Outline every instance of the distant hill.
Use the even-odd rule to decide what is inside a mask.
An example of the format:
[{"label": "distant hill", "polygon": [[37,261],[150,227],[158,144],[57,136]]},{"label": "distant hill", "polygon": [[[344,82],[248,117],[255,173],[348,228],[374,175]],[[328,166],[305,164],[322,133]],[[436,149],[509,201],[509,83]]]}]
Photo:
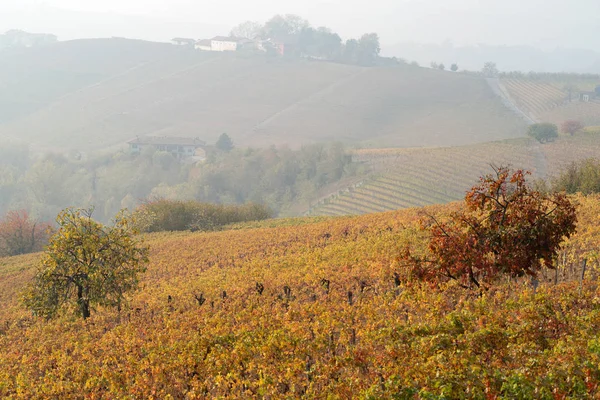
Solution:
[{"label": "distant hill", "polygon": [[192,136],[212,141],[226,131],[237,145],[293,145],[321,141],[340,140],[360,146],[380,147],[393,146],[401,147],[462,145],[522,136],[525,123],[503,106],[482,78],[409,66],[367,68],[314,61],[284,59],[191,51],[171,45],[122,39],[101,39],[63,42],[37,49],[22,49],[5,52],[0,60],[0,136],[17,138],[33,143],[41,148],[94,150],[120,144],[135,136],[152,135]]},{"label": "distant hill", "polygon": [[486,62],[495,62],[501,71],[518,71],[596,73],[600,73],[600,53],[591,50],[558,48],[551,51],[546,51],[530,46],[496,46],[483,44],[476,46],[455,46],[450,43],[442,44],[421,44],[405,42],[383,48],[385,55],[398,57],[411,61],[416,61],[428,67],[431,62],[443,63],[447,65],[458,63],[460,70],[465,69],[473,71],[480,71]]}]

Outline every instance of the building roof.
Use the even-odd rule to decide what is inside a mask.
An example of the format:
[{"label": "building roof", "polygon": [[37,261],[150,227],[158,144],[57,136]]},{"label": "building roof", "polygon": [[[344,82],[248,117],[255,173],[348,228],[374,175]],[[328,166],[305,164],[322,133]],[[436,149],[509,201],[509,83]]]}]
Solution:
[{"label": "building roof", "polygon": [[217,36],[215,37],[210,40],[215,41],[233,42],[237,43],[242,41],[246,39],[245,38],[241,38],[229,36],[230,37],[224,36]]},{"label": "building roof", "polygon": [[202,39],[197,41],[196,44],[200,46],[211,46],[211,39]]},{"label": "building roof", "polygon": [[197,138],[173,137],[143,136],[145,137],[138,137],[127,142],[129,144],[152,145],[166,145],[195,146],[200,147],[206,145],[206,142]]}]

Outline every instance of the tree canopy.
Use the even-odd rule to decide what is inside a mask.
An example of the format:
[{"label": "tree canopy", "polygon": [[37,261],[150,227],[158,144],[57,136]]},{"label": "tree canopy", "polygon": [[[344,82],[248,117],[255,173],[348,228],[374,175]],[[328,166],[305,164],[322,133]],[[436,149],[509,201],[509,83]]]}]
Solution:
[{"label": "tree canopy", "polygon": [[555,124],[549,123],[539,123],[529,126],[527,134],[535,139],[541,143],[545,143],[550,142],[554,140],[558,137],[558,128]]},{"label": "tree canopy", "polygon": [[217,149],[222,151],[227,152],[231,151],[234,147],[233,141],[232,140],[228,134],[224,133],[222,133],[218,139],[216,143],[216,147]]},{"label": "tree canopy", "polygon": [[48,318],[52,318],[64,307],[71,309],[75,314],[88,319],[94,306],[115,307],[120,309],[126,293],[137,287],[140,274],[145,271],[145,265],[148,261],[148,249],[135,236],[137,232],[132,217],[123,211],[117,215],[112,226],[105,226],[92,219],[92,210],[68,208],[59,214],[56,221],[59,227],[57,231],[51,238],[46,251],[43,255],[34,278],[24,295],[24,303],[34,314]]},{"label": "tree canopy", "polygon": [[452,214],[448,221],[439,221],[434,217],[423,226],[430,234],[429,247],[430,259],[415,262],[414,271],[417,276],[428,279],[438,279],[442,278],[456,280],[466,287],[489,285],[502,276],[518,277],[526,275],[535,276],[543,267],[554,268],[553,261],[563,240],[575,232],[577,219],[575,207],[564,193],[544,194],[529,187],[525,178],[528,173],[521,170],[512,171],[506,167],[494,168],[494,173],[482,177],[479,184],[473,187],[466,195],[463,209]]},{"label": "tree canopy", "polygon": [[493,77],[497,77],[499,75],[499,71],[495,62],[486,62],[482,70],[482,74],[486,77],[493,78]]}]

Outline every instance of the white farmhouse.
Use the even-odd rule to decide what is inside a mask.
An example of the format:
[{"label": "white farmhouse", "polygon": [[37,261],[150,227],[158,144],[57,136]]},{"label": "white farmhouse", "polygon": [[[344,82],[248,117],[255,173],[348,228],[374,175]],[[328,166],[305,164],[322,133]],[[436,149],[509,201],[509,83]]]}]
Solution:
[{"label": "white farmhouse", "polygon": [[240,39],[235,37],[230,37],[218,36],[211,39],[211,50],[220,52],[231,51],[237,51],[238,43]]}]

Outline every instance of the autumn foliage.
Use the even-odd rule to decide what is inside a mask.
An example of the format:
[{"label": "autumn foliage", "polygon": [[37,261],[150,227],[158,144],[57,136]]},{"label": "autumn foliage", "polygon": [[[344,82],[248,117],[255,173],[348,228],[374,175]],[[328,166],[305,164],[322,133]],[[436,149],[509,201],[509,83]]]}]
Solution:
[{"label": "autumn foliage", "polygon": [[[201,233],[152,233],[145,237],[150,249],[148,271],[140,276],[140,290],[133,292],[121,311],[101,307],[86,320],[61,315],[53,321],[35,317],[19,303],[16,296],[31,279],[39,254],[3,260],[0,266],[0,399],[296,399],[596,399],[600,393],[600,340],[599,285],[600,197],[576,195],[579,229],[561,247],[558,268],[558,282],[541,279],[535,293],[527,277],[477,293],[462,289],[456,280],[434,285],[412,280],[400,257],[405,246],[411,244],[417,252],[428,252],[428,235],[420,226],[423,211],[444,221],[461,203],[347,218],[270,220],[219,232]],[[581,258],[588,258],[585,280],[580,281]]]},{"label": "autumn foliage", "polygon": [[543,267],[553,268],[553,261],[563,240],[575,232],[577,219],[575,207],[564,193],[543,194],[529,187],[524,179],[528,173],[521,170],[513,171],[506,167],[498,167],[493,173],[481,178],[479,183],[466,194],[464,208],[452,214],[448,221],[439,221],[432,216],[432,223],[425,227],[431,234],[429,245],[431,260],[417,263],[420,275],[434,279],[441,277],[460,281],[463,285],[479,287],[483,284],[491,284],[501,276],[520,277],[526,275],[535,277]]},{"label": "autumn foliage", "polygon": [[584,126],[581,122],[574,120],[566,120],[561,126],[561,132],[563,133],[567,133],[571,135],[573,135],[577,132],[584,128]]},{"label": "autumn foliage", "polygon": [[50,231],[50,225],[46,223],[42,223],[30,217],[29,213],[25,210],[9,211],[4,218],[0,221],[0,256],[11,256],[37,252],[42,250],[48,239]]},{"label": "autumn foliage", "polygon": [[148,249],[134,236],[137,234],[132,217],[123,212],[118,214],[112,226],[105,226],[92,219],[92,210],[66,209],[57,216],[58,230],[51,238],[48,246],[40,261],[33,281],[24,293],[24,305],[36,315],[51,318],[56,316],[62,308],[70,308],[78,315],[85,319],[89,318],[93,309],[98,306],[121,308],[126,293],[137,287],[140,274],[145,271]]}]

